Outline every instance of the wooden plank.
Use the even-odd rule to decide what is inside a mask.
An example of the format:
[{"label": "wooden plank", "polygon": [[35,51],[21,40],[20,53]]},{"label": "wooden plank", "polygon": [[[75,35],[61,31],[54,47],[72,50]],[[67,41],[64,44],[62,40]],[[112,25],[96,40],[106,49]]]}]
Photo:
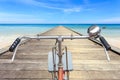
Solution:
[{"label": "wooden plank", "polygon": [[22,70],[24,71],[16,70],[9,70],[5,71],[0,71],[0,78],[47,78],[45,79],[50,78],[51,78],[51,74],[47,71],[42,71],[40,70],[41,71],[36,70],[38,71],[33,70],[35,71],[30,71],[26,70],[28,71]]}]

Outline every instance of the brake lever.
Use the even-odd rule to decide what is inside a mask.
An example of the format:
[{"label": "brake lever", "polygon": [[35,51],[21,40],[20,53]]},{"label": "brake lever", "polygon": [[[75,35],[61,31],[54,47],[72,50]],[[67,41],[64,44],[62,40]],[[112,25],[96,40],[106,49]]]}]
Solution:
[{"label": "brake lever", "polygon": [[20,42],[15,49],[15,51],[14,51],[11,61],[12,59],[12,63],[14,61],[17,50],[21,42]]},{"label": "brake lever", "polygon": [[111,48],[107,41],[106,41],[104,37],[100,36],[99,37],[99,38],[101,42],[103,47],[108,61],[110,61],[110,56],[109,58],[108,50],[112,49]]},{"label": "brake lever", "polygon": [[110,61],[111,60],[109,54],[108,55],[108,50],[105,48],[103,44],[101,45],[103,46],[106,56],[108,61]]}]

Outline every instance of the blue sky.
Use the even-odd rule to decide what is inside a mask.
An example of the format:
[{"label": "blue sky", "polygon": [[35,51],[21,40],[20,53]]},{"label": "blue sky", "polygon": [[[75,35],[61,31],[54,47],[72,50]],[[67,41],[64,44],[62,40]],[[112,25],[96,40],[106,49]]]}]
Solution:
[{"label": "blue sky", "polygon": [[0,0],[0,23],[120,23],[120,0]]}]

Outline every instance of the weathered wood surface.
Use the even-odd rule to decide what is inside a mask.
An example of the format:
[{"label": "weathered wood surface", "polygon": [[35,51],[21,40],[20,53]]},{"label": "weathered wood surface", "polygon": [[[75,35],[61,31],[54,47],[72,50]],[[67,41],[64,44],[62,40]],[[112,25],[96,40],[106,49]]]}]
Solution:
[{"label": "weathered wood surface", "polygon": [[[82,39],[80,40],[64,40],[63,45],[65,45],[69,48],[67,49],[72,52],[73,68],[74,70],[70,72],[70,80],[120,80],[120,56],[110,51],[109,52],[111,59],[110,63],[106,60],[106,56],[102,47],[95,43],[87,39]],[[55,44],[55,40],[31,40],[20,46],[17,52],[17,54],[14,62],[11,62],[10,59],[12,57],[12,53],[10,52],[5,53],[4,55],[0,56],[0,80],[51,80],[51,75],[48,71],[48,67],[47,56],[48,53],[54,45]],[[50,30],[40,35],[78,35],[78,34],[66,28],[62,27],[57,27],[55,28]]]}]

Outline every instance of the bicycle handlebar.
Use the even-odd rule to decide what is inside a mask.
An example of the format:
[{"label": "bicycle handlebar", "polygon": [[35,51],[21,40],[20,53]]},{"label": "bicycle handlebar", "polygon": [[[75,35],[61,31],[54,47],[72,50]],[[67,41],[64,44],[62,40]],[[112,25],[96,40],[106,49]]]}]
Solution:
[{"label": "bicycle handlebar", "polygon": [[[65,39],[72,39],[70,40],[75,39],[86,39],[94,37],[98,38],[98,36],[105,50],[105,52],[107,56],[108,62],[110,60],[109,56],[107,52],[110,48],[111,49],[110,45],[108,43],[105,39],[104,37],[100,36],[100,31],[101,31],[99,27],[97,26],[93,26],[88,29],[89,36],[71,36],[73,35],[69,36],[31,36],[33,37],[29,36],[24,36],[20,38],[18,38],[14,41],[12,45],[9,49],[10,52],[14,52],[12,59],[12,61],[13,61],[18,47],[22,39],[55,39],[60,42],[59,43],[60,45],[58,46],[61,46],[61,44],[61,42]],[[61,47],[60,47],[60,48],[59,52],[61,49]]]},{"label": "bicycle handlebar", "polygon": [[31,39],[61,39],[59,38],[64,39],[86,39],[90,37],[88,36],[39,36],[35,37],[21,37],[21,39],[28,39],[26,38]]},{"label": "bicycle handlebar", "polygon": [[110,50],[111,48],[107,41],[106,41],[104,37],[100,36],[99,38],[101,42],[104,46],[106,49],[106,50]]},{"label": "bicycle handlebar", "polygon": [[27,37],[22,36],[24,37],[18,38],[13,42],[13,43],[9,49],[10,52],[14,52],[15,49],[21,41],[23,39],[56,39],[60,40],[61,38],[61,40],[66,39],[86,39],[90,37],[88,36],[40,36],[34,37],[36,36],[31,37],[27,36],[29,37],[25,36]]},{"label": "bicycle handlebar", "polygon": [[21,39],[17,38],[13,43],[9,49],[10,52],[13,52],[19,43],[20,43]]},{"label": "bicycle handlebar", "polygon": [[[13,43],[9,49],[10,52],[13,52],[22,39],[59,39],[57,40],[62,39],[60,40],[67,39],[86,39],[91,37],[87,36],[40,36],[34,37],[36,36],[31,37],[27,36],[29,37],[24,37],[24,36],[20,38],[17,38]],[[111,48],[107,41],[106,41],[104,37],[100,36],[99,38],[101,42],[106,49],[107,50],[111,49]]]}]

